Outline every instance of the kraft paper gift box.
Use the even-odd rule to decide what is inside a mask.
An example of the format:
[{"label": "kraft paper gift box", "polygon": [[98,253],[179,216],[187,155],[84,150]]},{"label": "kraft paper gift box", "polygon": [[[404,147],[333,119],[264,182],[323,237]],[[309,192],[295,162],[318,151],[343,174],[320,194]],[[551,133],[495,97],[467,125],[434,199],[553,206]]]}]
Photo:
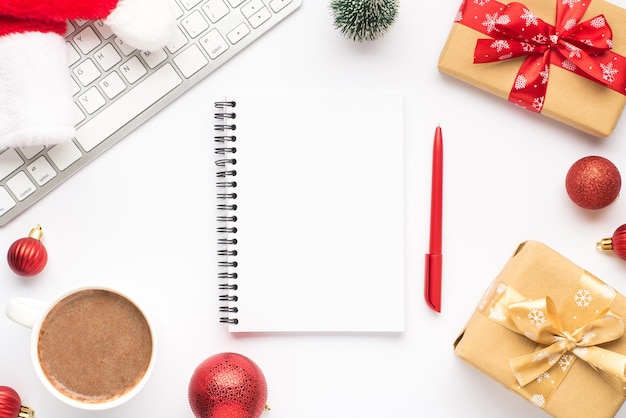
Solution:
[{"label": "kraft paper gift box", "polygon": [[[616,126],[626,101],[625,91],[626,85],[626,10],[602,0],[523,0],[512,8],[494,0],[464,0],[460,8],[439,59],[438,67],[440,71],[500,97],[600,138],[610,135]],[[561,38],[535,33],[532,39],[524,38],[521,42],[513,42],[499,30],[501,24],[517,25],[519,32],[527,35],[541,26],[541,21],[556,28],[549,32],[572,30],[573,36]],[[483,48],[491,49],[491,57],[497,62],[473,63],[478,39],[484,39]],[[528,59],[527,65],[536,68],[534,81],[520,72],[522,64]],[[578,48],[591,42],[596,46],[613,49],[595,56],[593,50]],[[574,72],[587,67],[591,70],[600,84]],[[551,60],[547,72],[539,52],[551,50],[543,56]],[[510,93],[527,94],[527,102],[521,101],[516,95],[509,98]],[[562,8],[558,15],[565,17],[556,21],[557,7]],[[584,14],[579,18],[571,18],[573,12]],[[608,27],[612,32],[612,40],[607,34]],[[601,26],[602,16],[608,25]],[[540,93],[542,87],[547,87],[545,94]],[[507,54],[512,54],[515,58],[507,59]],[[531,51],[535,54],[519,56]],[[591,34],[589,29],[598,30]],[[577,43],[571,40],[578,37]],[[529,60],[535,60],[532,66]]]},{"label": "kraft paper gift box", "polygon": [[569,418],[595,418],[614,417],[625,399],[626,385],[624,374],[626,363],[626,337],[622,337],[626,312],[626,299],[610,286],[544,244],[534,241],[527,241],[519,246],[486,292],[454,345],[457,356],[554,417]]}]

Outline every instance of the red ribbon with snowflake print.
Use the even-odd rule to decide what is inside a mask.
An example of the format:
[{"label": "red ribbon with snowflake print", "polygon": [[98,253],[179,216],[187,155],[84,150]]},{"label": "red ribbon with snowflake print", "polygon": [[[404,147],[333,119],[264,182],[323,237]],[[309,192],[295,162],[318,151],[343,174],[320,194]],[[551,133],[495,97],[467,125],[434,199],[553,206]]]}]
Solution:
[{"label": "red ribbon with snowflake print", "polygon": [[541,113],[545,99],[551,65],[557,66],[593,81],[622,94],[626,94],[626,58],[611,51],[612,45],[612,32],[603,14],[580,23],[592,0],[556,0],[556,20],[554,25],[545,22],[524,5],[516,2],[505,4],[492,0],[464,0],[455,21],[491,37],[490,39],[477,39],[474,55],[474,63],[492,63],[510,59],[526,57],[522,63],[510,92],[508,100],[530,110]]}]

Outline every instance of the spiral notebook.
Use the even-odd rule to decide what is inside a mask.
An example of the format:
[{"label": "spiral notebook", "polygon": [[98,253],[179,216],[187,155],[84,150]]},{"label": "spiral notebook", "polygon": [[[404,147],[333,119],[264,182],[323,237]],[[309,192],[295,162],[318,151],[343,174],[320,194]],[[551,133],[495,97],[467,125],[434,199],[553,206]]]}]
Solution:
[{"label": "spiral notebook", "polygon": [[215,102],[215,132],[217,187],[218,277],[220,292],[220,321],[226,323],[230,332],[401,332],[404,328],[404,231],[403,98],[399,92],[275,92],[237,94]]}]

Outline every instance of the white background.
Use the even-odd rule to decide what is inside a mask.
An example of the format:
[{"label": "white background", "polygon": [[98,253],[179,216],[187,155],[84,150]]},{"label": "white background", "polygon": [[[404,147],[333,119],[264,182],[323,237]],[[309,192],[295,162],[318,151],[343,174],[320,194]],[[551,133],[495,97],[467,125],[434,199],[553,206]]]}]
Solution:
[{"label": "white background", "polygon": [[[342,38],[333,27],[327,0],[305,0],[305,4],[293,15],[17,219],[0,231],[0,249],[6,249],[38,223],[44,226],[50,262],[42,274],[30,279],[19,278],[0,262],[0,304],[15,295],[48,299],[71,287],[92,283],[117,287],[141,302],[157,323],[159,342],[158,364],[149,383],[133,401],[114,410],[90,414],[67,407],[49,395],[37,381],[28,355],[29,331],[0,316],[0,384],[14,387],[41,418],[108,417],[193,417],[187,401],[187,385],[196,365],[211,355],[231,350],[248,356],[260,366],[268,380],[270,411],[263,415],[269,418],[479,417],[544,417],[544,413],[454,357],[452,345],[486,288],[522,240],[539,239],[621,291],[626,292],[626,261],[594,249],[596,240],[609,235],[626,220],[626,202],[623,197],[604,209],[592,212],[576,207],[569,199],[563,186],[568,168],[578,159],[591,154],[609,157],[626,175],[626,126],[622,121],[610,138],[600,140],[524,110],[437,72],[436,64],[461,0],[457,1],[402,1],[398,19],[390,33],[376,42],[360,44]],[[406,174],[406,331],[400,335],[230,335],[218,321],[213,191],[212,102],[215,95],[231,90],[272,89],[401,89],[405,96]],[[435,125],[443,127],[445,148],[443,312],[433,313],[423,301],[423,259],[428,246],[431,150]],[[289,203],[274,195],[276,206]],[[386,148],[381,137],[381,159]],[[340,103],[332,111],[341,112]]]}]

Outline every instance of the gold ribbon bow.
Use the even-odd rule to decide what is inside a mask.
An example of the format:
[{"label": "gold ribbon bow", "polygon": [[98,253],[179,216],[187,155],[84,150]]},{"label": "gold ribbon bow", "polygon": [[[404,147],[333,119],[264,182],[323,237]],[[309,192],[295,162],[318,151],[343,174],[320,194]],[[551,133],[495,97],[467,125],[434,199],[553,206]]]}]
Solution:
[{"label": "gold ribbon bow", "polygon": [[580,278],[575,292],[559,310],[551,298],[528,299],[511,287],[503,283],[497,282],[487,291],[480,304],[478,310],[500,325],[537,343],[537,349],[531,353],[510,359],[510,365],[514,376],[520,387],[519,392],[537,406],[543,407],[570,369],[576,358],[583,360],[601,375],[619,393],[626,397],[626,356],[598,346],[616,340],[624,336],[624,323],[620,317],[611,312],[610,307],[615,295],[614,290],[590,274],[586,272]]},{"label": "gold ribbon bow", "polygon": [[621,355],[596,346],[620,338],[624,335],[624,324],[621,318],[611,313],[608,308],[604,310],[588,323],[572,331],[564,330],[559,317],[556,306],[550,297],[545,298],[519,302],[510,305],[509,310],[511,317],[517,328],[517,332],[546,347],[538,351],[526,355],[511,359],[510,364],[514,374],[519,384],[524,386],[540,377],[561,360],[562,356],[570,352],[588,364],[603,375],[615,388],[622,392],[626,379],[626,356]]}]

